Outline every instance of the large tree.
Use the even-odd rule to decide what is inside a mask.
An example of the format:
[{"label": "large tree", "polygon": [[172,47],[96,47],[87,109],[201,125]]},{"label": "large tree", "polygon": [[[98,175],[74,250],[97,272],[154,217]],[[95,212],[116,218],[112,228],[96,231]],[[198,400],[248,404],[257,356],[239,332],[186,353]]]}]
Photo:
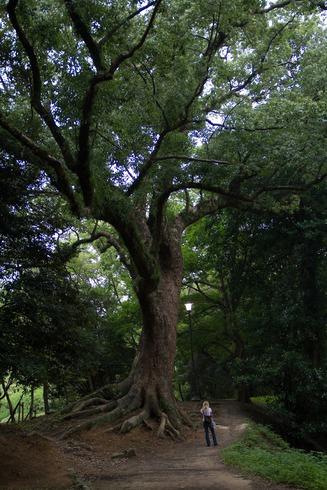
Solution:
[{"label": "large tree", "polygon": [[[102,238],[117,250],[118,256],[130,273],[143,316],[143,327],[138,354],[128,379],[119,386],[116,399],[105,419],[112,420],[140,408],[139,413],[124,422],[122,429],[126,431],[151,415],[161,418],[160,432],[167,430],[175,434],[183,418],[176,405],[172,391],[179,300],[183,270],[181,243],[184,230],[199,219],[226,207],[251,209],[276,205],[275,195],[280,200],[324,178],[320,145],[310,145],[309,132],[314,129],[320,139],[321,105],[321,80],[317,72],[313,89],[308,95],[298,88],[304,86],[302,62],[311,46],[324,43],[313,29],[316,13],[326,8],[325,2],[310,1],[212,0],[192,2],[181,0],[130,1],[34,0],[9,0],[1,21],[2,31],[0,117],[0,146],[9,154],[34,164],[46,172],[52,184],[68,202],[72,213],[82,219],[96,221],[90,238],[78,241],[75,245]],[[243,130],[255,135],[253,141],[244,141],[234,124],[233,115],[238,113]],[[291,130],[290,112],[296,119],[296,130]]]}]

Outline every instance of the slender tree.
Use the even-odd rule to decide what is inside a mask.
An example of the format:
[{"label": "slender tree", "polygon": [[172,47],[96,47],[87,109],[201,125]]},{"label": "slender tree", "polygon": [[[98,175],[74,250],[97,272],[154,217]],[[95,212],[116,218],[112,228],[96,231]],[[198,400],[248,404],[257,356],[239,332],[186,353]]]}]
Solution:
[{"label": "slender tree", "polygon": [[[119,2],[66,0],[62,1],[9,0],[1,21],[2,34],[0,116],[0,147],[9,154],[34,164],[44,171],[59,194],[65,197],[73,214],[81,219],[96,220],[90,238],[79,240],[73,247],[102,238],[116,250],[121,261],[130,273],[143,316],[143,329],[138,353],[129,376],[116,390],[116,400],[107,406],[108,412],[102,420],[113,420],[138,409],[139,413],[123,422],[122,431],[127,431],[152,415],[161,419],[159,435],[166,430],[176,436],[184,416],[176,405],[172,389],[179,301],[183,270],[181,246],[183,232],[190,225],[205,216],[226,207],[250,209],[270,206],[291,193],[297,193],[325,177],[318,148],[310,149],[300,162],[308,166],[305,175],[299,173],[297,158],[300,154],[299,142],[294,143],[292,158],[286,162],[284,172],[280,172],[281,155],[270,151],[272,140],[250,154],[227,140],[233,129],[228,123],[233,112],[243,108],[245,112],[257,114],[244,129],[259,134],[276,135],[273,145],[284,145],[289,136],[286,116],[280,125],[278,102],[298,86],[301,60],[313,36],[312,29],[316,13],[326,8],[325,2],[293,0],[283,2],[206,0],[196,2],[165,0]],[[274,117],[259,117],[269,103],[274,104]]]}]

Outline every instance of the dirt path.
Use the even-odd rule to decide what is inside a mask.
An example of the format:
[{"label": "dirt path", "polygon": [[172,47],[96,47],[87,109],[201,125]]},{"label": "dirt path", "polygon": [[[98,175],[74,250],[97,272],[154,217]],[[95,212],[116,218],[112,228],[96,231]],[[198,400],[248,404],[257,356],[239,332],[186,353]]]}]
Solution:
[{"label": "dirt path", "polygon": [[[182,407],[187,410],[196,425],[196,430],[185,430],[185,440],[177,443],[168,438],[159,439],[154,431],[140,427],[123,436],[107,427],[101,427],[85,432],[72,439],[63,439],[59,437],[67,428],[67,423],[59,423],[49,418],[34,421],[36,432],[26,431],[18,427],[2,427],[0,433],[0,489],[11,490],[78,490],[140,490],[147,489],[156,490],[192,489],[203,490],[209,489],[226,490],[287,490],[287,486],[270,484],[260,479],[242,477],[224,465],[220,453],[221,449],[238,438],[246,427],[248,421],[237,402],[230,400],[222,400],[212,405],[218,427],[218,447],[206,447],[203,428],[199,410],[201,405],[197,402],[185,402]],[[136,457],[128,458],[123,455],[123,451],[131,447],[136,453]],[[117,458],[112,457],[117,451],[121,455]]]},{"label": "dirt path", "polygon": [[206,489],[233,490],[262,490],[266,489],[279,490],[289,488],[281,485],[270,485],[263,481],[246,479],[229,470],[223,463],[220,456],[220,449],[239,437],[241,433],[245,428],[248,421],[244,415],[240,412],[239,405],[233,401],[225,400],[212,405],[218,424],[218,448],[205,446],[203,430],[199,417],[198,411],[194,411],[196,404],[189,404],[189,410],[192,418],[197,421],[197,429],[192,438],[185,442],[175,445],[162,453],[144,457],[140,456],[130,461],[127,465],[119,467],[107,474],[103,474],[89,483],[91,490],[110,489],[118,490],[125,489],[133,490],[150,489],[195,489],[202,490]]}]

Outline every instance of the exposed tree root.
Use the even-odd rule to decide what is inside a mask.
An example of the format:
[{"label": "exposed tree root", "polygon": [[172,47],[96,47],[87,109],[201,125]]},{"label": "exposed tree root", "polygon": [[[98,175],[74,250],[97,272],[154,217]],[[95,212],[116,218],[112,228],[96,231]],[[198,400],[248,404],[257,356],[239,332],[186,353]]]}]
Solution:
[{"label": "exposed tree root", "polygon": [[115,425],[105,430],[104,429],[104,433],[113,433],[111,432],[117,433],[119,432],[121,427],[121,423],[119,423]]},{"label": "exposed tree root", "polygon": [[159,426],[157,433],[158,438],[159,437],[163,437],[165,430],[167,419],[167,415],[163,413],[161,414],[161,418]]},{"label": "exposed tree root", "polygon": [[167,431],[169,435],[171,435],[177,439],[182,439],[180,431],[175,428],[172,424],[168,418],[167,417],[166,426],[166,431]]},{"label": "exposed tree root", "polygon": [[79,409],[83,402],[86,402],[90,400],[99,398],[107,401],[111,399],[115,398],[114,393],[114,385],[108,384],[92,393],[85,396],[79,399],[78,401],[71,403],[61,410],[61,414],[66,414]]},{"label": "exposed tree root", "polygon": [[133,429],[134,428],[140,425],[147,420],[150,416],[149,412],[147,410],[143,410],[138,414],[133,416],[123,422],[121,426],[120,432],[122,433],[126,433]]},{"label": "exposed tree root", "polygon": [[149,420],[144,419],[143,422],[144,426],[151,431],[155,430],[154,429],[152,425],[147,421]]},{"label": "exposed tree root", "polygon": [[109,403],[108,402],[108,400],[103,399],[105,398],[93,397],[77,404],[72,410],[73,412],[82,411],[91,406],[101,405]]},{"label": "exposed tree root", "polygon": [[[131,400],[130,395],[126,395],[118,400],[113,402],[113,409],[95,418],[90,421],[86,421],[70,429],[64,433],[61,437],[66,438],[86,430],[108,423],[115,422],[115,421],[138,408],[137,400]],[[99,407],[92,409],[93,413],[97,410],[101,410],[101,408],[106,408],[105,406],[103,407]]]},{"label": "exposed tree root", "polygon": [[115,401],[108,402],[106,401],[103,405],[83,410],[77,411],[73,411],[69,414],[65,415],[62,420],[67,420],[86,417],[101,413],[109,412],[117,406],[117,402]]},{"label": "exposed tree root", "polygon": [[[121,433],[126,433],[139,426],[144,425],[150,430],[154,429],[153,424],[148,423],[150,418],[159,421],[159,427],[157,432],[158,438],[167,435],[175,440],[182,439],[180,429],[183,424],[192,426],[190,419],[178,406],[172,395],[167,390],[163,391],[160,385],[146,386],[144,382],[132,383],[133,379],[129,378],[116,386],[108,385],[71,405],[62,420],[69,420],[89,417],[93,419],[82,422],[66,431],[61,437],[66,438],[87,430],[110,423],[115,423],[115,430],[119,427]],[[116,424],[121,418],[123,423]],[[107,399],[110,395],[111,401]]]},{"label": "exposed tree root", "polygon": [[157,433],[158,437],[162,437],[166,434],[167,434],[174,439],[182,439],[180,432],[180,431],[175,428],[171,422],[166,414],[162,412],[161,415],[160,424]]},{"label": "exposed tree root", "polygon": [[194,424],[189,416],[185,411],[180,408],[179,409],[179,413],[183,423],[190,428],[194,428]]},{"label": "exposed tree root", "polygon": [[68,405],[60,412],[65,415],[74,411],[78,411],[83,409],[90,405],[95,405],[94,400],[103,400],[104,404],[111,400],[114,400],[127,394],[132,384],[133,379],[130,376],[118,384],[108,384],[97,390],[79,399],[79,400]]}]

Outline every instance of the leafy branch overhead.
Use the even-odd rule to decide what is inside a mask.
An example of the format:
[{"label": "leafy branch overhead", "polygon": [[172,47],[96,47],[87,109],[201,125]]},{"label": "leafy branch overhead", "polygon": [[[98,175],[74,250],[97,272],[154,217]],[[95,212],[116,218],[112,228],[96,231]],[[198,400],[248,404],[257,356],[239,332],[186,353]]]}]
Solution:
[{"label": "leafy branch overhead", "polygon": [[[208,186],[204,180],[207,173],[193,163],[225,160],[224,148],[210,159],[217,133],[206,124],[209,114],[219,111],[229,118],[240,96],[244,107],[253,105],[256,98],[266,96],[260,94],[260,85],[278,69],[280,78],[291,88],[292,80],[287,80],[289,63],[301,63],[290,50],[292,32],[296,32],[305,2],[280,2],[261,8],[244,1],[227,10],[225,2],[213,1],[184,9],[183,3],[166,2],[159,0],[134,8],[127,3],[125,8],[95,6],[87,8],[81,2],[65,0],[64,6],[47,4],[47,11],[57,23],[64,22],[62,35],[57,34],[52,41],[42,29],[38,39],[32,19],[35,14],[42,23],[42,8],[35,4],[10,0],[7,5],[7,36],[11,38],[10,27],[15,31],[17,56],[27,59],[30,71],[30,104],[42,122],[37,133],[32,136],[23,132],[20,119],[14,121],[5,108],[1,111],[0,125],[15,140],[51,168],[56,177],[56,185],[69,201],[74,212],[82,215],[97,214],[111,214],[98,211],[104,202],[126,200],[126,194],[135,200],[162,199],[168,185],[187,189],[188,185],[181,176],[187,171],[193,178],[190,187],[196,187],[228,197],[228,186]],[[26,92],[8,71],[5,76],[7,89],[12,96],[17,89],[26,100]],[[76,83],[74,103],[67,101],[64,92],[69,82]],[[115,141],[118,147],[105,143],[96,131],[100,126],[108,139]],[[324,2],[309,2],[313,13],[325,8]],[[224,182],[225,173],[214,171],[213,179]],[[272,79],[265,91],[273,98],[274,88]],[[273,189],[266,185],[257,191],[256,196]],[[61,59],[60,49],[69,50],[65,59]],[[43,40],[48,49],[40,53]],[[187,150],[188,154],[181,156],[179,150]],[[285,60],[278,59],[280,50]],[[178,151],[176,156],[171,155],[173,149]],[[71,63],[78,75],[73,75]],[[135,79],[135,73],[140,74],[140,80]],[[284,71],[280,66],[282,60],[285,65]],[[194,147],[194,136],[199,140]],[[236,6],[241,15],[236,16]],[[235,194],[231,192],[230,197],[234,200]]]}]

